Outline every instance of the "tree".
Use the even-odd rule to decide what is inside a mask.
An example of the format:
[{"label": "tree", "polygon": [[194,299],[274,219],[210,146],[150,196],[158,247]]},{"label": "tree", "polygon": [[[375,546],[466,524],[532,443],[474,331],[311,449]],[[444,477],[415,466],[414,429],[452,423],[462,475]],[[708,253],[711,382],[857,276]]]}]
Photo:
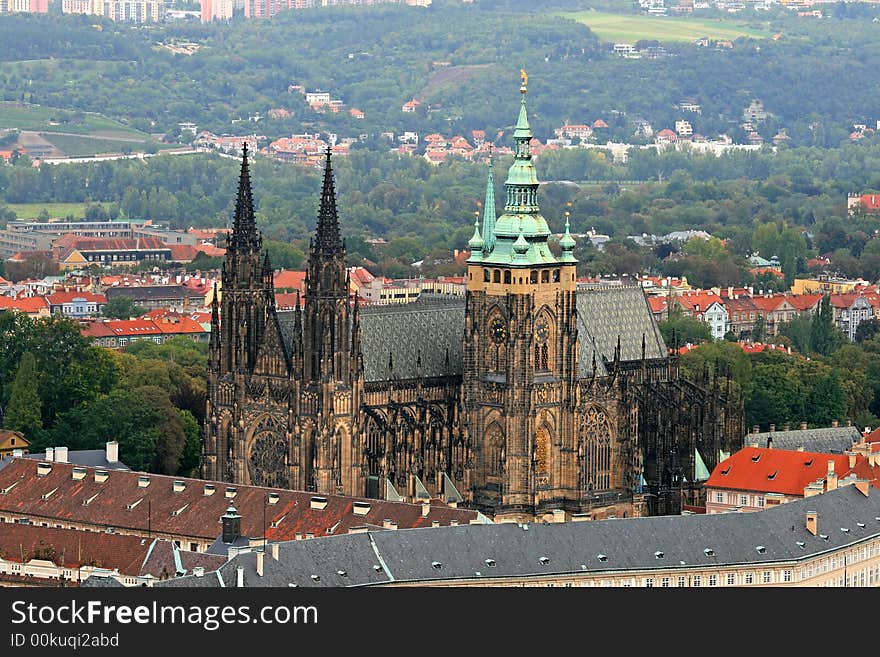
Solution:
[{"label": "tree", "polygon": [[812,387],[805,408],[809,414],[808,421],[817,426],[829,426],[833,420],[840,420],[845,416],[847,408],[846,397],[840,378],[836,370],[831,370],[828,374],[818,379]]},{"label": "tree", "polygon": [[192,476],[195,472],[199,465],[201,453],[201,433],[200,426],[193,414],[186,410],[179,411],[182,420],[184,435],[184,444],[182,453],[180,459],[178,474],[182,476]]},{"label": "tree", "polygon": [[36,360],[32,352],[26,352],[22,355],[15,379],[12,386],[9,404],[4,419],[4,426],[8,429],[19,431],[30,440],[38,437],[43,428],[42,417],[41,401],[38,391]]},{"label": "tree", "polygon": [[751,333],[751,337],[754,342],[762,342],[764,338],[765,326],[765,321],[763,316],[759,314],[756,320],[753,328]]},{"label": "tree", "polygon": [[874,319],[863,320],[858,325],[854,337],[856,343],[861,343],[871,339],[880,331],[880,320]]},{"label": "tree", "polygon": [[103,315],[108,318],[113,319],[128,319],[144,314],[145,309],[136,305],[132,297],[125,295],[118,295],[108,300],[103,310]]},{"label": "tree", "polygon": [[793,347],[798,351],[804,354],[810,353],[811,349],[811,329],[813,321],[812,318],[804,314],[799,316],[788,322],[781,323],[779,327],[779,334],[790,339]]},{"label": "tree", "polygon": [[828,356],[843,342],[844,338],[839,328],[834,324],[830,296],[825,295],[821,301],[817,313],[813,316],[810,333],[810,347],[812,351],[824,356]]},{"label": "tree", "polygon": [[685,314],[679,307],[669,311],[668,319],[657,324],[665,341],[670,347],[674,343],[680,345],[688,343],[693,344],[699,344],[703,342],[710,342],[712,339],[710,326]]}]

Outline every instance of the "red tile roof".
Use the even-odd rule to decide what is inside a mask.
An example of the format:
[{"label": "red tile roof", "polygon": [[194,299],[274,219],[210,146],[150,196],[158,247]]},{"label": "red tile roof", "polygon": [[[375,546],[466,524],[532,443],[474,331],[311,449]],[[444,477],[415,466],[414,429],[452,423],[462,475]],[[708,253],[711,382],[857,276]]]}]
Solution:
[{"label": "red tile roof", "polygon": [[781,294],[777,295],[757,296],[751,298],[753,303],[761,310],[765,312],[772,312],[778,309],[786,300],[786,296]]},{"label": "red tile roof", "polygon": [[675,297],[676,301],[686,310],[694,312],[703,312],[714,303],[718,303],[723,305],[723,301],[721,297],[711,292],[688,292]]},{"label": "red tile roof", "polygon": [[37,296],[33,297],[25,297],[18,299],[5,296],[0,296],[0,309],[7,310],[15,310],[26,313],[36,314],[49,308],[46,298]]},{"label": "red tile roof", "polygon": [[667,310],[668,304],[666,297],[648,296],[647,299],[652,312],[653,313],[661,313]]},{"label": "red tile roof", "polygon": [[[264,507],[270,540],[288,540],[311,533],[315,536],[346,533],[349,528],[367,525],[382,526],[384,519],[394,520],[399,528],[430,527],[435,520],[446,527],[453,521],[463,525],[478,518],[476,511],[449,507],[435,499],[428,508],[421,505],[252,486],[118,470],[108,471],[106,481],[95,481],[96,469],[87,467],[85,477],[80,480],[72,480],[73,464],[52,463],[50,473],[37,476],[38,462],[25,458],[16,458],[0,471],[0,489],[7,489],[6,494],[0,496],[0,511],[31,517],[54,518],[102,527],[112,526],[120,530],[147,531],[148,527],[156,533],[214,541],[221,533],[220,519],[230,504],[234,504],[241,518],[243,536],[262,537]],[[312,497],[319,497],[327,502],[323,509],[312,508]],[[277,502],[266,504],[269,493],[278,495]],[[150,483],[145,488],[139,485],[140,477],[146,477]],[[174,481],[183,482],[183,489],[175,493]],[[57,491],[43,500],[43,494],[53,490]],[[234,497],[227,498],[227,490],[234,491]],[[211,494],[206,494],[206,486],[212,486]],[[151,504],[140,503],[148,498]]]},{"label": "red tile roof", "polygon": [[819,479],[824,479],[827,473],[829,460],[834,462],[834,470],[840,479],[849,471],[848,455],[771,449],[758,447],[745,447],[717,465],[705,484],[705,488],[737,490],[803,496],[803,490],[809,484]]},{"label": "red tile roof", "polygon": [[788,297],[789,303],[797,309],[802,312],[816,307],[823,297],[823,294],[812,294],[792,295]]},{"label": "red tile roof", "polygon": [[90,565],[111,570],[117,569],[120,574],[135,576],[139,574],[150,547],[151,541],[135,536],[83,531],[12,523],[5,523],[0,532],[0,554],[5,560],[20,563],[26,563],[34,559],[48,560],[59,566],[75,569],[81,566]]},{"label": "red tile roof", "polygon": [[186,244],[171,244],[167,247],[171,250],[171,260],[175,262],[186,263],[191,262],[197,255],[199,251],[195,246]]},{"label": "red tile roof", "polygon": [[305,290],[304,285],[304,280],[306,275],[305,271],[282,270],[274,273],[274,285],[275,289],[291,289],[298,290],[303,294]]},{"label": "red tile roof", "polygon": [[56,292],[48,296],[47,299],[50,305],[58,305],[66,303],[71,303],[76,299],[82,299],[88,302],[92,302],[104,305],[107,301],[106,296],[102,294],[95,294],[87,292],[78,292],[64,291],[62,292]]},{"label": "red tile roof", "polygon": [[871,212],[880,211],[880,194],[865,194],[860,197],[860,201],[865,210]]}]

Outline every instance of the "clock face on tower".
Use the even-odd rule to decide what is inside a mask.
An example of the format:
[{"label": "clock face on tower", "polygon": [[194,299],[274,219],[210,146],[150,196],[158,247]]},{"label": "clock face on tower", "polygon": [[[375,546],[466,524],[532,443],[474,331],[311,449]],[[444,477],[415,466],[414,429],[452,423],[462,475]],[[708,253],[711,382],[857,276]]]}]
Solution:
[{"label": "clock face on tower", "polygon": [[490,323],[490,333],[492,340],[496,343],[501,343],[506,340],[507,334],[506,323],[501,317],[497,317]]},{"label": "clock face on tower", "polygon": [[542,319],[537,324],[535,333],[537,342],[540,344],[544,344],[549,339],[550,329],[547,321]]}]

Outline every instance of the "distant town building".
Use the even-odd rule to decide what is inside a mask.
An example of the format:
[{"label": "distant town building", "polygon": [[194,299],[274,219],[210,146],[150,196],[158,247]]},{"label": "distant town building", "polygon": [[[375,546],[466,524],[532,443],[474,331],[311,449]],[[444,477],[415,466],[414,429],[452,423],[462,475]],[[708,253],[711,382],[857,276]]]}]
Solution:
[{"label": "distant town building", "polygon": [[233,15],[233,0],[201,0],[201,18],[202,22],[209,22],[217,20],[223,20],[230,21]]},{"label": "distant town building", "polygon": [[112,20],[141,23],[158,22],[163,18],[165,6],[163,0],[62,0],[62,14],[83,14],[103,16]]}]

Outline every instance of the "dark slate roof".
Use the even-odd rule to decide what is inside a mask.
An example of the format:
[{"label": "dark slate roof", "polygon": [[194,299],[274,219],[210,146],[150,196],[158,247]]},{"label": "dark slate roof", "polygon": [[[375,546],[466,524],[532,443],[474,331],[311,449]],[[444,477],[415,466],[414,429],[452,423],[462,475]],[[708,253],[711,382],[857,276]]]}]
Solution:
[{"label": "dark slate roof", "polygon": [[[822,494],[769,508],[761,512],[618,519],[583,522],[480,525],[375,532],[280,543],[278,562],[266,553],[263,578],[256,574],[256,555],[252,552],[238,555],[220,569],[226,587],[235,585],[236,568],[243,568],[245,586],[357,586],[396,582],[411,582],[603,572],[644,571],[656,568],[759,565],[764,563],[795,562],[869,538],[880,537],[880,495],[875,488],[868,497],[851,485]],[[807,511],[818,513],[818,536],[811,535],[804,526]],[[179,586],[199,586],[198,578],[189,577],[160,584]]]},{"label": "dark slate roof", "polygon": [[80,587],[99,588],[122,588],[125,586],[116,579],[112,577],[105,576],[91,575],[81,583]]},{"label": "dark slate roof", "polygon": [[360,311],[361,339],[365,382],[389,380],[389,353],[393,361],[393,376],[400,379],[419,378],[417,360],[421,357],[421,373],[423,377],[438,377],[462,374],[463,365],[462,342],[465,318],[465,304],[463,298],[439,298],[434,299],[420,298],[416,303],[367,306]]},{"label": "dark slate roof", "polygon": [[[644,335],[646,346],[646,359],[667,357],[667,349],[653,316],[642,288],[637,285],[612,286],[606,285],[579,287],[577,294],[579,353],[579,374],[582,378],[592,374],[592,356],[594,345],[597,352],[597,362],[601,362],[603,357],[612,362],[619,337],[621,348],[621,361],[641,360],[642,354],[642,340]],[[603,370],[596,373],[603,374]]]},{"label": "dark slate roof", "polygon": [[138,301],[158,300],[167,299],[179,299],[198,296],[195,290],[179,285],[171,285],[163,286],[158,285],[154,286],[110,287],[106,289],[105,294],[108,300],[120,296],[126,296]]},{"label": "dark slate roof", "polygon": [[[80,450],[68,451],[67,462],[75,465],[101,468],[111,470],[130,470],[129,467],[120,461],[113,463],[108,462],[106,458],[106,450],[102,449],[94,450]],[[36,453],[23,455],[26,458],[42,461],[45,461],[45,452],[38,452]]]},{"label": "dark slate roof", "polygon": [[759,447],[766,447],[768,438],[772,436],[772,445],[773,449],[796,450],[802,448],[806,451],[837,454],[841,454],[851,449],[853,445],[860,440],[861,434],[857,428],[852,426],[843,426],[812,429],[753,433],[747,435],[744,439],[745,445],[757,443]]}]

